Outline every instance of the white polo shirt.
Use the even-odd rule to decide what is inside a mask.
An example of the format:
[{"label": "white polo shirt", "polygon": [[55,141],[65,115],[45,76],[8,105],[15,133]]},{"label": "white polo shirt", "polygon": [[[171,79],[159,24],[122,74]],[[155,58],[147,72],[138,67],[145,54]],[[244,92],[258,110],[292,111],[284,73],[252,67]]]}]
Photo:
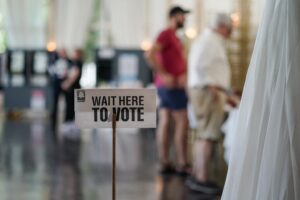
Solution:
[{"label": "white polo shirt", "polygon": [[230,84],[231,72],[226,53],[225,42],[222,36],[210,29],[206,29],[195,41],[192,46],[189,56],[188,63],[188,87],[191,88],[198,87],[202,87],[206,85],[212,85],[222,87],[226,89],[230,89]]}]

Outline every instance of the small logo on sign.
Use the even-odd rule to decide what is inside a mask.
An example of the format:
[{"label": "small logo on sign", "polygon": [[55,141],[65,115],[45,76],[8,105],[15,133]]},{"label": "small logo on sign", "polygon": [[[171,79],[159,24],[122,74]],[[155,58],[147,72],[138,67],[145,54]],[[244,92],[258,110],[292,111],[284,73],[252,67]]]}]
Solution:
[{"label": "small logo on sign", "polygon": [[78,90],[77,93],[77,102],[85,102],[85,91],[81,90]]}]

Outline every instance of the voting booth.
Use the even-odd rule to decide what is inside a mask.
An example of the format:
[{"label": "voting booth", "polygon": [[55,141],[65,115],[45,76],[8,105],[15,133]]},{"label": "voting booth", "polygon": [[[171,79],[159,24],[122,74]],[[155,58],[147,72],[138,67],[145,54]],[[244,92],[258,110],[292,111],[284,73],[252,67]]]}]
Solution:
[{"label": "voting booth", "polygon": [[12,50],[8,50],[5,54],[3,66],[3,73],[4,97],[4,106],[6,110],[23,109],[28,109],[39,110],[43,111],[51,109],[52,105],[52,90],[49,81],[48,73],[49,57],[50,53],[45,50],[34,50],[14,49]]},{"label": "voting booth", "polygon": [[4,53],[0,53],[0,89],[3,89],[3,77],[4,79],[3,74],[5,67],[5,62],[6,54]]},{"label": "voting booth", "polygon": [[97,70],[97,84],[106,83],[110,83],[116,86],[120,87],[124,86],[133,87],[144,87],[152,82],[152,72],[147,63],[144,57],[144,51],[137,49],[122,49],[104,48],[96,49],[95,54]]}]

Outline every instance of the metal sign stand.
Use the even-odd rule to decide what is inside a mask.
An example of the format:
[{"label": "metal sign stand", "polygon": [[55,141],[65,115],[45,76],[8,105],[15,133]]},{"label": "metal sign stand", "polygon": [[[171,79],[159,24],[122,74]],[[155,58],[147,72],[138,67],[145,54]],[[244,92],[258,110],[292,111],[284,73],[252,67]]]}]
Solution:
[{"label": "metal sign stand", "polygon": [[116,200],[116,115],[117,114],[113,113],[112,118],[112,129],[113,133],[112,140],[112,200]]}]

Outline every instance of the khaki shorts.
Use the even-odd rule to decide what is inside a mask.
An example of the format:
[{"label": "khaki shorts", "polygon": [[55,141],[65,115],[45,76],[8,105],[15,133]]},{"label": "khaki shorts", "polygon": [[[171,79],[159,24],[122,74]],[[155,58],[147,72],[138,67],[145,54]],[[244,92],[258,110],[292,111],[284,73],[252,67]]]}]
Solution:
[{"label": "khaki shorts", "polygon": [[207,89],[199,88],[189,89],[189,93],[191,104],[196,116],[197,124],[196,133],[198,139],[219,140],[221,137],[221,128],[224,118],[224,108],[226,101],[226,96],[223,92],[218,92],[218,97],[215,101],[212,93]]}]

